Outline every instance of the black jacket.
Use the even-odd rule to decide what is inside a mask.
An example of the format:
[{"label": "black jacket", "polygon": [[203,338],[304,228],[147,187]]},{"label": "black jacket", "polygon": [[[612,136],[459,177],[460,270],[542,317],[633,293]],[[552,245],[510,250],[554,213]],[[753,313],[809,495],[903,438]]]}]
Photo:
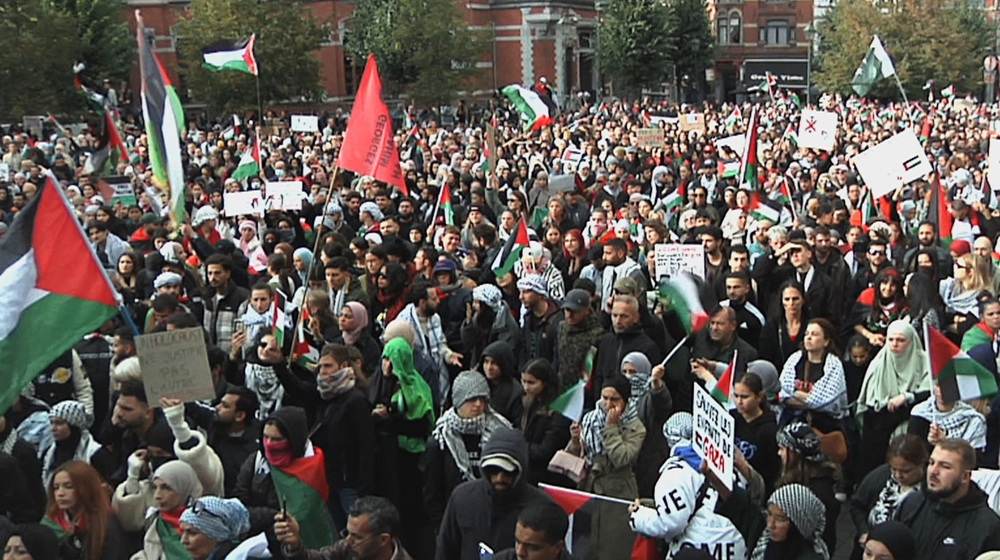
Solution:
[{"label": "black jacket", "polygon": [[[523,471],[511,489],[501,494],[495,491],[489,481],[482,479],[466,482],[458,486],[451,494],[437,538],[436,560],[479,560],[479,542],[485,543],[496,551],[514,546],[514,535],[517,517],[522,509],[529,504],[550,499],[543,491],[529,484]],[[514,459],[520,465],[529,465],[528,446],[519,431],[504,428],[496,431],[487,443],[483,451],[483,458],[496,453],[503,453]]]},{"label": "black jacket", "polygon": [[528,444],[529,463],[528,480],[531,484],[544,483],[572,488],[576,485],[568,477],[547,471],[547,467],[556,452],[566,447],[570,439],[570,429],[571,421],[561,414],[545,408],[534,407],[524,418],[524,425],[520,427]]},{"label": "black jacket", "polygon": [[928,495],[926,491],[909,494],[896,511],[896,519],[910,528],[916,539],[917,560],[974,560],[980,553],[1000,549],[1000,517],[988,507],[986,495],[975,482],[970,482],[968,494],[954,504],[945,503]]},{"label": "black jacket", "polygon": [[235,490],[238,476],[241,468],[248,458],[252,457],[259,448],[258,435],[262,429],[254,419],[239,435],[230,435],[219,427],[213,426],[208,435],[208,444],[216,453],[222,464],[224,476],[224,487],[226,496],[232,496]]},{"label": "black jacket", "polygon": [[[523,391],[520,384],[516,357],[513,347],[508,343],[501,341],[497,341],[486,347],[482,354],[483,358],[489,357],[498,364],[502,372],[502,377],[496,381],[488,379],[490,390],[490,407],[503,416],[514,426],[519,426],[524,410],[522,402]],[[481,369],[485,375],[485,370]]]},{"label": "black jacket", "polygon": [[591,397],[596,401],[605,377],[610,377],[620,373],[622,359],[631,352],[639,352],[645,355],[653,364],[659,363],[663,356],[663,351],[645,334],[640,325],[636,325],[631,329],[622,333],[610,332],[600,337],[596,342],[597,352],[595,357],[593,373],[600,377],[593,382],[595,389]]}]

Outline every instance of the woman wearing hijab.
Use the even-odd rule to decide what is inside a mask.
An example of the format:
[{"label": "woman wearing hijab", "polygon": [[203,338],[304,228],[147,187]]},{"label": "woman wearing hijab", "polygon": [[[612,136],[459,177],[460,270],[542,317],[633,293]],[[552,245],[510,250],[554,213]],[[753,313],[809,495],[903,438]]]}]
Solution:
[{"label": "woman wearing hijab", "polygon": [[140,558],[133,557],[133,560],[185,560],[186,552],[181,542],[180,518],[188,504],[202,495],[202,487],[194,470],[188,464],[175,460],[166,463],[157,469],[152,477],[156,507],[147,511],[145,524],[146,530],[143,539],[143,547]]},{"label": "woman wearing hijab", "polygon": [[341,335],[331,342],[353,346],[362,353],[362,366],[366,377],[369,378],[375,374],[380,363],[382,349],[379,343],[374,339],[369,331],[369,317],[367,307],[357,302],[346,302],[338,320]]},{"label": "woman wearing hijab", "polygon": [[[640,352],[632,352],[625,355],[621,362],[620,371],[630,384],[631,394],[629,405],[635,408],[639,419],[643,424],[647,433],[659,433],[672,412],[672,398],[663,381],[662,368],[657,369],[657,376],[652,376],[653,369],[648,358]],[[670,454],[665,439],[657,437],[644,438],[635,467],[635,474],[640,496],[652,496],[658,478],[660,467]]]},{"label": "woman wearing hijab", "polygon": [[[809,487],[825,508],[826,519],[838,519],[841,505],[836,496],[840,491],[842,476],[839,465],[830,462],[820,449],[820,441],[812,428],[802,422],[793,422],[777,432],[777,441],[782,462],[782,471],[777,484],[779,488],[791,484],[799,484]],[[832,523],[824,529],[821,528],[822,537],[828,547],[833,548],[836,544],[836,524]]]},{"label": "woman wearing hijab", "polygon": [[42,458],[42,482],[46,487],[51,481],[52,473],[60,465],[69,461],[82,461],[90,464],[107,480],[118,466],[112,455],[100,443],[93,439],[88,428],[93,422],[93,417],[81,402],[73,400],[58,402],[49,413],[54,444],[48,447]]},{"label": "woman wearing hijab", "polygon": [[[567,450],[571,453],[584,456],[589,467],[587,477],[580,485],[581,490],[631,501],[638,497],[638,488],[633,470],[639,455],[646,432],[634,405],[630,404],[631,390],[630,381],[620,374],[605,379],[597,408],[584,416],[581,423],[571,424],[571,440]],[[586,559],[629,558],[634,538],[629,525],[629,511],[623,505],[599,501],[591,521],[591,543]]]},{"label": "woman wearing hijab", "polygon": [[489,385],[489,398],[490,408],[500,414],[512,425],[517,426],[524,412],[522,400],[523,391],[517,379],[517,366],[516,355],[511,345],[501,341],[490,344],[483,352],[480,368]]},{"label": "woman wearing hijab", "polygon": [[442,519],[447,501],[455,487],[464,482],[481,478],[479,459],[483,448],[492,435],[501,427],[512,427],[511,423],[490,406],[490,388],[485,376],[477,371],[464,371],[458,375],[452,383],[451,398],[453,405],[437,420],[433,434],[421,462],[421,469],[424,474],[424,499],[428,514],[436,531]]},{"label": "woman wearing hijab", "polygon": [[916,545],[915,538],[911,530],[905,525],[897,521],[888,521],[872,527],[864,544],[863,553],[864,558],[895,560],[905,560],[916,558]]},{"label": "woman wearing hijab", "polygon": [[822,502],[807,487],[800,484],[791,484],[778,488],[768,500],[766,528],[758,540],[750,556],[751,560],[779,559],[784,560],[829,560],[830,556],[829,550],[823,538],[827,518]]},{"label": "woman wearing hijab", "polygon": [[499,288],[491,284],[483,284],[472,289],[472,303],[468,306],[465,320],[462,324],[460,331],[461,339],[466,349],[465,356],[471,358],[471,363],[479,363],[482,356],[483,349],[495,342],[502,341],[511,346],[513,355],[518,355],[517,349],[521,340],[521,332],[518,324],[507,305]]},{"label": "woman wearing hijab", "polygon": [[[896,320],[888,326],[885,345],[877,354],[867,370],[858,400],[857,413],[864,422],[862,448],[868,450],[885,449],[894,430],[909,419],[910,411],[914,404],[924,401],[930,396],[931,376],[927,366],[927,358],[916,330],[907,320]],[[859,474],[863,476],[882,463],[876,453],[862,454]]]},{"label": "woman wearing hijab", "polygon": [[293,266],[299,277],[301,282],[300,285],[308,285],[308,273],[312,263],[313,255],[311,251],[303,246],[293,251]]},{"label": "woman wearing hijab", "polygon": [[224,560],[240,541],[241,537],[250,530],[249,515],[246,507],[235,499],[224,499],[213,496],[198,498],[180,517],[181,541],[191,560]]},{"label": "woman wearing hijab", "polygon": [[35,523],[17,525],[13,527],[5,544],[3,556],[4,560],[60,560],[58,541],[52,529],[42,524]]}]

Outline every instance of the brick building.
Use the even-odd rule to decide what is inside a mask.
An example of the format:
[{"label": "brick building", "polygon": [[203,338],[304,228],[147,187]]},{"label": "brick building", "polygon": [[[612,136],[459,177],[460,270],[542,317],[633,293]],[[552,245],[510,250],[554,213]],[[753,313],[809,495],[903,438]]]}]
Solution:
[{"label": "brick building", "polygon": [[[492,38],[489,51],[480,63],[484,77],[476,92],[485,93],[512,83],[533,84],[543,76],[561,96],[580,90],[597,90],[600,85],[595,51],[597,19],[594,0],[463,0],[467,22],[472,26],[488,30]],[[354,2],[346,0],[311,1],[308,8],[318,20],[331,22],[334,31],[316,54],[322,64],[323,87],[331,101],[350,98],[355,90],[364,67],[356,67],[345,53],[344,44],[351,21]],[[177,73],[177,37],[176,26],[189,2],[182,0],[127,0],[129,25],[134,29],[133,9],[141,9],[146,27],[154,30],[156,35],[155,48],[175,83],[180,83]],[[133,77],[133,87],[139,83],[137,69]]]}]

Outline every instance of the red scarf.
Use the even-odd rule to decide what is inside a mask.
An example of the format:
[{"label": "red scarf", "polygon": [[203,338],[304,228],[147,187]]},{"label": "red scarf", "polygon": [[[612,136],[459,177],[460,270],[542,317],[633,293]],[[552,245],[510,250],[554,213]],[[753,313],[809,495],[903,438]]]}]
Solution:
[{"label": "red scarf", "polygon": [[163,521],[180,533],[179,520],[186,508],[182,506],[181,507],[168,511],[160,511],[159,513]]},{"label": "red scarf", "polygon": [[80,534],[84,532],[86,527],[85,520],[85,516],[80,516],[75,522],[70,520],[67,516],[65,510],[60,510],[54,520],[67,534]]}]

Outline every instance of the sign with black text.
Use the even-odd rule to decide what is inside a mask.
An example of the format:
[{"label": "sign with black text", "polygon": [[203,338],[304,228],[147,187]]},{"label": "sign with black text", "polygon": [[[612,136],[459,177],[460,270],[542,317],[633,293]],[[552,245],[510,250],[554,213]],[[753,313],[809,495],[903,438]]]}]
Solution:
[{"label": "sign with black text", "polygon": [[208,362],[204,330],[198,327],[142,335],[135,337],[136,349],[142,373],[142,378],[149,403],[155,407],[161,397],[175,398],[187,402],[215,398],[215,391]]},{"label": "sign with black text", "polygon": [[694,385],[693,418],[693,439],[692,446],[700,457],[704,459],[713,473],[732,491],[734,478],[735,434],[735,420],[717,400],[696,381]]}]

